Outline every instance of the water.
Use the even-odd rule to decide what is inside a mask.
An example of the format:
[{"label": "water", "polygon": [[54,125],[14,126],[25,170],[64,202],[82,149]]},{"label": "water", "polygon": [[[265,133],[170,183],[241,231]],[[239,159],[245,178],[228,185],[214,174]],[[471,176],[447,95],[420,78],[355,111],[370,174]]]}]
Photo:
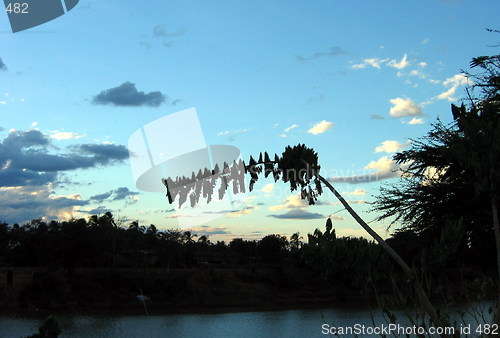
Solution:
[{"label": "water", "polygon": [[[388,323],[380,311],[372,312],[364,308],[350,308],[292,310],[284,311],[252,312],[206,314],[178,314],[149,316],[149,320],[145,315],[76,315],[60,314],[56,315],[62,330],[60,337],[324,337],[325,325],[340,327],[354,327],[355,324],[364,325],[369,329],[373,328],[372,315],[376,326]],[[23,337],[38,332],[38,328],[41,324],[43,317],[5,316],[0,316],[0,337]],[[492,303],[479,303],[476,307],[481,312],[487,314],[487,309]],[[398,320],[402,320],[401,325],[406,326],[410,325],[402,312],[396,311]],[[466,322],[471,323],[473,332],[477,325],[476,320],[470,314],[465,317]],[[491,320],[491,315],[487,316],[487,320]]]}]

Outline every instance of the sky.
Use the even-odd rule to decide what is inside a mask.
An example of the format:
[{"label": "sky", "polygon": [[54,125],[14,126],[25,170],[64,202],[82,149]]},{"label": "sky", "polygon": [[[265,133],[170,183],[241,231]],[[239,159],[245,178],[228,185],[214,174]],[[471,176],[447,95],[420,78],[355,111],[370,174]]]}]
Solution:
[{"label": "sky", "polygon": [[[128,147],[129,137],[152,121],[195,107],[205,144],[238,147],[243,160],[264,151],[281,154],[286,146],[303,143],[317,151],[323,173],[377,232],[388,237],[390,222],[377,222],[370,205],[383,185],[396,183],[399,175],[391,155],[409,147],[411,140],[424,136],[438,118],[451,123],[450,103],[459,103],[468,80],[462,74],[473,57],[498,53],[498,35],[485,30],[498,28],[500,2],[481,0],[356,1],[323,0],[309,1],[128,1],[81,1],[74,9],[57,19],[22,32],[12,33],[5,11],[0,16],[0,222],[23,223],[34,218],[57,219],[79,218],[111,211],[122,227],[137,219],[141,225],[155,224],[160,230],[178,229],[182,217],[196,217],[197,211],[184,214],[169,204],[164,192],[149,192],[138,189],[131,168]],[[283,183],[260,179],[253,192],[245,195],[234,209],[218,208],[217,217],[188,229],[213,241],[240,237],[257,240],[268,234],[290,235],[298,231],[303,236],[323,226],[329,216],[339,236],[366,236],[329,192],[323,193],[318,204],[310,207]],[[156,138],[170,147],[181,141],[170,136],[179,132],[190,138],[190,127],[169,126]]]}]

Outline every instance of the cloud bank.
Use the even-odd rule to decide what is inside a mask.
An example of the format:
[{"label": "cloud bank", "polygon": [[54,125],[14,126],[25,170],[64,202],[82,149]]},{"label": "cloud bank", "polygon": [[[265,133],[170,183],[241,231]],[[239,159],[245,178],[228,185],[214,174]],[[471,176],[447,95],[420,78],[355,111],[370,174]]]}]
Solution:
[{"label": "cloud bank", "polygon": [[[57,196],[53,190],[54,186],[65,180],[59,177],[62,172],[79,169],[86,169],[111,165],[122,163],[128,156],[128,151],[126,147],[120,145],[104,144],[77,144],[60,149],[53,146],[51,135],[46,135],[37,130],[21,131],[11,130],[7,136],[0,143],[0,213],[2,220],[12,223],[16,222],[20,223],[36,218],[46,217],[50,219],[59,217],[70,218],[76,207],[80,207],[88,204],[94,200],[84,201],[79,195],[63,196]],[[137,194],[120,188],[114,191],[117,199]]]}]

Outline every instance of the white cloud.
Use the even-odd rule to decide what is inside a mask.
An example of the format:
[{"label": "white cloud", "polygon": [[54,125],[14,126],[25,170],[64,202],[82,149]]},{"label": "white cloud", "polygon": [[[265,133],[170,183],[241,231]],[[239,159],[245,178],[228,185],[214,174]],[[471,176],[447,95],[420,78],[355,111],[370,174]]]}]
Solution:
[{"label": "white cloud", "polygon": [[425,74],[420,70],[419,70],[413,69],[415,70],[411,70],[409,73],[410,76],[415,76],[421,79],[423,79],[427,78],[427,75]]},{"label": "white cloud", "polygon": [[50,135],[50,139],[51,138],[58,140],[79,139],[85,136],[85,134],[81,134],[70,132],[61,132],[55,131],[54,133]]},{"label": "white cloud", "polygon": [[217,132],[216,135],[219,136],[230,135],[230,134],[234,135],[245,134],[249,132],[250,130],[246,128],[242,129],[236,130],[228,130]]},{"label": "white cloud", "polygon": [[291,125],[291,126],[284,129],[284,132],[288,132],[293,129],[298,127],[298,125],[296,124],[295,124]]},{"label": "white cloud", "polygon": [[409,62],[407,60],[407,54],[405,53],[401,60],[402,61],[397,62],[396,60],[392,60],[388,62],[388,66],[399,69],[403,69],[407,67],[409,64]]},{"label": "white cloud", "polygon": [[176,219],[179,218],[186,218],[193,217],[193,215],[183,214],[174,214],[172,215],[167,215],[166,218]]},{"label": "white cloud", "polygon": [[366,68],[367,64],[366,63],[362,63],[360,64],[356,64],[352,65],[352,68],[355,69],[362,69]]},{"label": "white cloud", "polygon": [[463,74],[457,74],[445,80],[443,83],[444,86],[449,88],[448,90],[436,96],[437,99],[441,99],[451,101],[455,101],[457,100],[454,96],[459,86],[467,85],[469,83],[469,79]]},{"label": "white cloud", "polygon": [[308,133],[310,133],[314,135],[321,134],[332,128],[334,125],[334,123],[333,122],[329,122],[325,120],[315,124],[312,128],[308,130]]},{"label": "white cloud", "polygon": [[133,195],[129,195],[131,196],[127,196],[127,202],[126,200],[127,205],[130,205],[135,203],[139,201],[140,200],[139,196]]},{"label": "white cloud", "polygon": [[380,153],[380,152],[393,153],[397,152],[405,148],[409,145],[409,142],[403,144],[393,140],[382,141],[381,145],[375,148],[375,152]]},{"label": "white cloud", "polygon": [[468,78],[465,74],[459,73],[461,74],[457,74],[450,78],[446,79],[443,83],[443,85],[448,86],[452,85],[450,86],[466,85],[468,82]]},{"label": "white cloud", "polygon": [[383,60],[376,58],[368,58],[370,59],[365,59],[364,62],[369,65],[375,68],[381,69],[380,68],[380,64],[386,62],[387,60],[388,59],[383,59]]},{"label": "white cloud", "polygon": [[280,137],[285,138],[289,137],[288,133],[287,135],[286,133],[287,133],[293,129],[299,127],[299,125],[295,124],[294,124],[290,126],[286,128],[285,128],[283,133],[279,134]]},{"label": "white cloud", "polygon": [[249,204],[253,203],[256,199],[256,196],[247,196],[240,200],[236,200],[232,202],[234,203],[245,204]]},{"label": "white cloud", "polygon": [[397,98],[389,100],[394,106],[390,110],[389,114],[393,117],[417,116],[422,115],[422,110],[421,106],[410,99]]},{"label": "white cloud", "polygon": [[244,215],[248,215],[253,213],[253,211],[259,209],[259,207],[258,206],[254,206],[251,204],[255,201],[255,196],[249,196],[247,197],[246,197],[238,203],[238,207],[242,207],[242,209],[235,211],[230,212],[226,214],[227,217],[234,218],[240,217]]},{"label": "white cloud", "polygon": [[424,123],[424,120],[421,118],[415,118],[415,117],[413,118],[407,123],[411,125],[422,124]]},{"label": "white cloud", "polygon": [[5,105],[6,103],[6,101],[0,101],[0,105]]},{"label": "white cloud", "polygon": [[379,172],[386,173],[390,171],[391,171],[397,167],[397,164],[391,159],[390,159],[386,156],[380,158],[376,161],[372,161],[367,165],[363,168],[366,169],[375,169]]},{"label": "white cloud", "polygon": [[266,185],[260,190],[263,192],[268,193],[272,193],[274,189],[274,183],[270,183]]},{"label": "white cloud", "polygon": [[366,190],[358,188],[351,192],[349,192],[346,194],[353,196],[362,196],[367,194],[369,192]]},{"label": "white cloud", "polygon": [[368,65],[375,68],[379,69],[381,68],[381,64],[385,63],[389,60],[387,59],[372,58],[368,58],[363,60],[363,63],[357,64],[355,64],[351,67],[354,69],[362,69],[367,67]]},{"label": "white cloud", "polygon": [[334,214],[330,214],[328,218],[329,218],[333,221],[342,221],[346,219],[345,217]]},{"label": "white cloud", "polygon": [[369,164],[364,167],[364,169],[371,169],[375,170],[374,172],[367,174],[344,177],[332,177],[328,178],[329,181],[335,183],[347,183],[354,184],[371,182],[383,180],[396,177],[400,177],[401,173],[400,169],[407,167],[407,164],[401,166],[391,159],[386,156],[384,156],[375,161],[371,161]]},{"label": "white cloud", "polygon": [[269,207],[268,209],[271,211],[276,211],[284,209],[288,209],[305,208],[309,205],[307,201],[308,200],[303,200],[300,195],[301,194],[297,194],[287,197],[286,199],[282,204]]},{"label": "white cloud", "polygon": [[419,66],[422,68],[426,67],[428,64],[425,62],[422,62],[418,63],[418,67]]},{"label": "white cloud", "polygon": [[421,41],[422,46],[423,45],[424,45],[430,42],[430,40],[431,39],[427,38]]},{"label": "white cloud", "polygon": [[[362,63],[352,65],[351,67],[354,69],[363,69],[369,66],[375,68],[380,69],[382,65],[384,65],[398,69],[403,69],[410,65],[410,63],[407,59],[407,54],[405,53],[400,61],[398,61],[395,59],[390,60],[389,58],[384,59],[376,58],[368,58],[364,59]],[[420,63],[421,68],[426,66],[425,63]],[[424,66],[421,64],[425,64]]]},{"label": "white cloud", "polygon": [[436,96],[437,99],[446,99],[450,101],[454,101],[456,100],[453,96],[455,93],[457,89],[457,87],[455,86],[453,87],[452,87],[446,91]]},{"label": "white cloud", "polygon": [[248,215],[252,213],[254,211],[252,210],[258,209],[258,207],[252,206],[248,206],[238,211],[231,212],[226,215],[228,217],[235,218],[240,217],[244,215]]}]

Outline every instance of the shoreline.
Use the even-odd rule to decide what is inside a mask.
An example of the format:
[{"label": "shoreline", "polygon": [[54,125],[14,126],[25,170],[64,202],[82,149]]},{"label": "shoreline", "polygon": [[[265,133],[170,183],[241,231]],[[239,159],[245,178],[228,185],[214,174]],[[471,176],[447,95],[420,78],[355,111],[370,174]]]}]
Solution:
[{"label": "shoreline", "polygon": [[[246,267],[239,269],[183,269],[167,271],[160,269],[78,269],[70,276],[64,271],[37,271],[29,285],[15,288],[9,287],[0,292],[0,316],[33,316],[38,318],[52,314],[57,316],[62,314],[116,316],[145,315],[144,303],[137,296],[143,292],[148,298],[145,303],[149,315],[210,314],[248,312],[291,311],[296,310],[341,308],[379,311],[380,307],[377,300],[381,295],[388,296],[384,307],[388,307],[387,302],[393,296],[388,289],[377,296],[368,290],[357,289],[351,284],[333,284],[311,275],[295,273],[284,275],[280,270],[264,267],[251,268]],[[454,297],[452,301],[444,301],[438,297],[431,300],[438,307],[450,308],[462,304],[474,303],[477,298],[472,294],[464,294],[463,289],[450,286],[448,289]],[[482,294],[484,301],[491,299],[491,294]],[[390,306],[392,310],[402,306]]]},{"label": "shoreline", "polygon": [[[273,312],[277,311],[312,310],[338,308],[361,309],[365,310],[371,307],[365,301],[357,300],[348,301],[348,302],[335,301],[292,303],[270,304],[233,305],[223,306],[219,305],[191,306],[187,305],[175,307],[170,306],[166,307],[146,301],[146,305],[149,316],[187,314],[215,314],[230,313],[253,312]],[[61,314],[66,314],[71,313],[85,315],[141,315],[145,315],[144,304],[137,298],[137,306],[120,307],[114,306],[97,306],[93,309],[85,308],[28,308],[24,309],[18,308],[5,309],[0,309],[0,316],[25,314],[32,315],[39,315],[40,313]]]},{"label": "shoreline", "polygon": [[[302,304],[293,305],[291,304],[277,304],[273,306],[256,305],[252,306],[234,306],[220,307],[222,306],[190,307],[187,306],[174,309],[170,308],[152,307],[148,307],[148,316],[152,317],[161,316],[192,315],[203,315],[241,313],[294,311],[339,309],[369,311],[377,312],[382,310],[377,306],[371,306],[365,302],[357,301],[351,301],[349,302],[333,302]],[[29,317],[42,319],[50,315],[57,317],[62,315],[65,316],[98,316],[107,317],[146,316],[143,304],[138,301],[137,308],[120,308],[116,307],[89,309],[4,309],[0,309],[0,317]],[[470,301],[464,300],[447,306],[446,309],[453,309],[462,305],[468,305],[476,303],[489,303],[489,301],[493,306],[496,300],[492,298],[488,299]],[[402,306],[395,306],[390,310],[399,310],[403,308]]]}]

